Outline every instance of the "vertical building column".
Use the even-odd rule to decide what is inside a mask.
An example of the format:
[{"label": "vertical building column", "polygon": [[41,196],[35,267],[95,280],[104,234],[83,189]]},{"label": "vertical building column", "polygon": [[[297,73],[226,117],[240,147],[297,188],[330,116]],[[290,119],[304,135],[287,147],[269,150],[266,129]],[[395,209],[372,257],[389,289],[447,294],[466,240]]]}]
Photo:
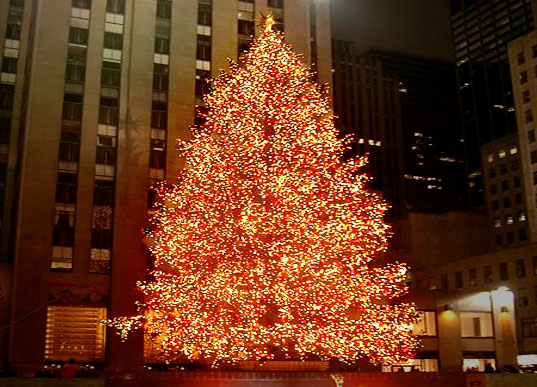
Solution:
[{"label": "vertical building column", "polygon": [[316,30],[317,36],[315,37],[317,46],[317,65],[318,81],[321,83],[325,83],[332,84],[332,64],[331,60],[332,54],[330,28],[331,30],[330,21],[330,14],[329,3],[328,1],[314,0],[309,0],[313,2],[316,8]]},{"label": "vertical building column", "polygon": [[213,0],[212,36],[212,72],[213,76],[219,74],[219,69],[228,69],[228,58],[235,59],[237,55],[238,39],[237,25],[238,21],[237,14],[237,5],[236,1],[222,0]]},{"label": "vertical building column", "polygon": [[[146,248],[142,241],[142,230],[147,222],[148,162],[149,158],[150,131],[151,93],[147,86],[152,84],[156,0],[132,0],[127,3],[125,14],[121,86],[120,93],[122,97],[119,109],[118,146],[114,224],[113,260],[109,312],[109,317],[128,316],[138,314],[134,303],[140,299],[140,294],[136,288],[136,282],[144,279],[146,272]],[[143,332],[139,330],[132,333],[127,341],[122,342],[114,330],[109,330],[108,366],[111,370],[140,368],[143,364]]]},{"label": "vertical building column", "polygon": [[513,365],[517,364],[518,346],[517,347],[516,324],[514,294],[508,290],[497,290],[490,292],[491,296],[493,319],[494,323],[495,343],[495,349],[497,360],[497,370],[501,370],[504,365]]},{"label": "vertical building column", "polygon": [[454,309],[453,299],[439,296],[437,304],[439,307],[437,311],[438,337],[438,348],[440,368],[443,372],[461,372],[462,368],[462,347],[460,323],[460,317]]},{"label": "vertical building column", "polygon": [[49,7],[43,2],[37,2],[32,10],[33,1],[25,1],[25,27],[30,21],[30,14],[34,12],[35,34],[28,39],[33,45],[28,49],[33,62],[29,69],[27,82],[32,85],[25,102],[26,109],[24,130],[21,148],[22,153],[16,239],[9,353],[9,362],[11,369],[21,376],[32,376],[42,367],[44,360],[46,311],[49,301],[48,294],[49,288],[48,283],[51,258],[51,230],[54,218],[55,185],[57,172],[58,152],[64,91],[65,66],[67,43],[71,9],[69,0],[61,0],[57,7]]},{"label": "vertical building column", "polygon": [[286,41],[292,45],[295,51],[303,55],[303,61],[309,64],[311,56],[310,38],[309,1],[307,0],[284,0],[284,9],[283,13],[284,17],[284,27],[285,31],[292,31],[292,33],[286,33]]}]

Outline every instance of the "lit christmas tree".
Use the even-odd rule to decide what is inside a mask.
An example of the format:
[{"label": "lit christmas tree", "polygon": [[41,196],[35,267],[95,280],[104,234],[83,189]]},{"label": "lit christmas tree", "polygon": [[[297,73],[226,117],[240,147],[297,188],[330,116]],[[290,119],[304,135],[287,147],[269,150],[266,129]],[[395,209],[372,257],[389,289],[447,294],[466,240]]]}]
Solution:
[{"label": "lit christmas tree", "polygon": [[376,195],[365,188],[368,178],[357,172],[365,163],[364,158],[342,162],[344,146],[337,134],[327,100],[300,59],[272,28],[273,21],[268,17],[263,31],[243,59],[243,65],[234,67],[231,73],[213,81],[213,90],[205,100],[208,110],[205,123],[194,129],[192,141],[180,141],[180,152],[187,166],[179,172],[179,184],[162,189],[149,236],[156,265],[151,280],[140,284],[144,297],[139,316],[114,319],[110,322],[124,337],[133,329],[144,327],[147,337],[155,337],[159,351],[168,359],[204,359],[210,362],[291,358],[337,358],[350,363],[364,356],[375,364],[396,362],[410,358],[416,349],[416,340],[411,331],[417,314],[413,305],[392,302],[407,292],[405,266],[397,264],[372,269],[370,261],[386,249],[387,226],[382,219],[387,207]]}]

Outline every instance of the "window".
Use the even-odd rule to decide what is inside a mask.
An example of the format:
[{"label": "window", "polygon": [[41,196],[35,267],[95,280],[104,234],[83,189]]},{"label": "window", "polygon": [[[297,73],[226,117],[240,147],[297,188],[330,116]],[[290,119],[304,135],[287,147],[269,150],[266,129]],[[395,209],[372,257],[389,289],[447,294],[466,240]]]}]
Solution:
[{"label": "window", "polygon": [[527,72],[525,69],[524,71],[520,72],[519,78],[520,80],[520,84],[523,84],[527,83],[528,79]]},{"label": "window", "polygon": [[166,19],[170,19],[171,17],[171,1],[169,0],[158,0],[157,3],[157,17],[159,18]]},{"label": "window", "polygon": [[513,159],[515,160],[511,160],[511,168],[514,172],[515,171],[519,170],[519,164],[518,159]]},{"label": "window", "polygon": [[509,197],[505,197],[503,201],[504,207],[506,209],[510,208],[511,204],[511,201]]},{"label": "window", "polygon": [[493,337],[492,316],[490,312],[460,312],[461,332],[461,337]]},{"label": "window", "polygon": [[113,235],[112,230],[100,229],[92,229],[91,234],[91,248],[110,249],[111,251]]},{"label": "window", "polygon": [[477,270],[474,268],[470,269],[469,270],[469,286],[476,286],[477,284]]},{"label": "window", "polygon": [[21,26],[17,24],[8,24],[6,30],[6,39],[16,40],[20,40],[21,32]]},{"label": "window", "polygon": [[528,144],[529,142],[530,144],[535,142],[535,131],[532,129],[531,129],[527,131]]},{"label": "window", "polygon": [[515,176],[513,179],[513,185],[515,188],[519,188],[521,185],[521,181],[519,176]]},{"label": "window", "polygon": [[121,64],[107,61],[103,61],[103,66],[101,72],[101,84],[107,86],[115,87],[119,87],[120,85],[121,72],[120,69],[120,65]]},{"label": "window", "polygon": [[209,80],[211,75],[209,71],[197,70],[196,73],[196,86],[195,93],[196,97],[200,98],[207,94],[210,90],[211,85]]},{"label": "window", "polygon": [[533,117],[532,110],[528,110],[524,112],[525,116],[525,123],[527,124],[533,122]]},{"label": "window", "polygon": [[158,38],[155,38],[155,45],[154,49],[155,53],[169,55],[169,39],[156,37]]},{"label": "window", "polygon": [[168,89],[168,75],[162,74],[154,74],[153,77],[153,90],[163,91],[167,91]]},{"label": "window", "polygon": [[83,83],[85,79],[85,70],[86,70],[85,66],[81,65],[73,64],[67,64],[66,69],[66,80],[72,82],[79,82]]},{"label": "window", "polygon": [[508,214],[505,216],[506,222],[507,225],[512,225],[514,223],[513,216],[511,214]]},{"label": "window", "polygon": [[533,180],[533,184],[536,185],[537,185],[537,171],[534,171],[532,174]]},{"label": "window", "polygon": [[199,60],[211,61],[211,38],[210,36],[198,35],[197,38],[197,49],[196,58]]},{"label": "window", "polygon": [[521,307],[527,307],[529,304],[528,296],[524,295],[520,295],[519,297],[518,295],[518,306]]},{"label": "window", "polygon": [[99,124],[109,125],[116,126],[118,125],[118,112],[116,107],[100,106],[99,109]]},{"label": "window", "polygon": [[238,21],[238,33],[244,35],[252,35],[254,30],[254,22],[240,19]]},{"label": "window", "polygon": [[518,237],[520,242],[526,241],[527,240],[527,236],[526,229],[524,228],[518,230]]},{"label": "window", "polygon": [[500,217],[496,217],[494,220],[494,228],[500,228],[502,224],[501,219]]},{"label": "window", "polygon": [[120,14],[124,14],[125,10],[125,0],[107,0],[107,12],[112,13]]},{"label": "window", "polygon": [[166,159],[165,146],[165,142],[162,140],[151,139],[150,158],[150,168],[161,169],[165,168]]},{"label": "window", "polygon": [[283,0],[268,0],[268,7],[274,8],[278,8],[282,9],[283,7]]},{"label": "window", "polygon": [[105,358],[105,341],[106,327],[100,322],[107,317],[105,308],[58,306],[47,306],[47,317],[45,347],[45,361],[68,361],[70,357],[75,357],[78,362],[102,362]]},{"label": "window", "polygon": [[532,259],[532,271],[534,276],[537,276],[537,256],[533,256]]},{"label": "window", "polygon": [[96,179],[94,187],[94,195],[93,199],[94,205],[103,206],[113,206],[114,202],[114,182],[112,181]]},{"label": "window", "polygon": [[69,34],[69,43],[74,44],[80,45],[87,46],[88,42],[88,30],[82,28],[70,27]]},{"label": "window", "polygon": [[514,243],[515,240],[514,236],[514,232],[512,231],[508,231],[507,234],[507,242],[510,243]]},{"label": "window", "polygon": [[[116,147],[97,146],[96,151],[96,162],[97,164],[101,164],[114,165],[116,162]],[[100,136],[98,137],[102,137],[104,136]]]},{"label": "window", "polygon": [[59,156],[59,160],[61,161],[72,162],[77,162],[79,159],[79,148],[80,148],[79,144],[73,143],[67,143],[61,142],[60,145]]},{"label": "window", "polygon": [[97,205],[93,206],[92,227],[93,229],[102,230],[111,230],[112,226],[112,220],[113,210],[111,206],[102,206]]},{"label": "window", "polygon": [[499,273],[500,279],[501,281],[505,281],[509,279],[508,272],[508,264],[504,262],[499,264]]},{"label": "window", "polygon": [[449,287],[448,274],[444,273],[445,274],[441,274],[441,289],[443,290],[447,290]]},{"label": "window", "polygon": [[64,226],[59,225],[53,228],[53,246],[74,246],[74,227]]},{"label": "window", "polygon": [[90,251],[90,265],[89,272],[95,274],[107,274],[110,272],[111,250],[107,249],[103,249],[91,248]]},{"label": "window", "polygon": [[537,163],[537,150],[532,150],[530,153],[530,159],[532,164],[533,164]]},{"label": "window", "polygon": [[492,203],[492,210],[494,211],[498,211],[499,209],[499,202],[496,200],[495,199]]},{"label": "window", "polygon": [[504,180],[504,182],[503,180],[501,184],[502,186],[502,191],[507,191],[509,190],[509,186],[508,181]]},{"label": "window", "polygon": [[494,195],[497,193],[497,185],[495,184],[491,184],[489,188],[491,194]]},{"label": "window", "polygon": [[531,99],[529,90],[524,90],[522,93],[522,102],[525,103],[529,103]]},{"label": "window", "polygon": [[492,272],[492,266],[490,265],[488,265],[484,267],[484,283],[489,284],[487,283],[492,283],[494,280]]},{"label": "window", "polygon": [[462,288],[463,286],[463,280],[462,271],[459,271],[455,272],[455,287],[458,288]]},{"label": "window", "polygon": [[488,175],[489,173],[489,178],[493,178],[496,177],[496,172],[494,167],[490,167],[492,168],[489,168]]},{"label": "window", "polygon": [[522,278],[526,276],[525,262],[524,259],[517,259],[515,263],[516,273],[516,277],[518,278]]},{"label": "window", "polygon": [[521,318],[522,334],[523,337],[526,338],[537,337],[537,317],[530,317],[528,318]]},{"label": "window", "polygon": [[436,311],[418,311],[419,318],[417,322],[414,324],[413,331],[416,335],[423,336],[437,336],[436,325]]},{"label": "window", "polygon": [[526,216],[524,211],[519,211],[517,214],[517,218],[518,222],[522,222],[526,221]]},{"label": "window", "polygon": [[496,247],[497,246],[501,246],[503,243],[503,238],[502,234],[499,234],[495,236]]},{"label": "window", "polygon": [[535,46],[532,46],[532,56],[533,58],[537,58],[537,45],[533,45]]},{"label": "window", "polygon": [[123,35],[121,34],[109,32],[105,32],[104,39],[104,48],[108,48],[111,49],[120,50],[122,49],[123,39]]},{"label": "window", "polygon": [[207,26],[211,26],[212,22],[212,0],[199,0],[198,5],[198,24],[201,25]]},{"label": "window", "polygon": [[505,175],[507,172],[507,165],[504,163],[503,162],[500,166],[500,175]]},{"label": "window", "polygon": [[58,175],[56,191],[56,202],[61,203],[76,203],[76,174],[70,173],[59,173]]},{"label": "window", "polygon": [[18,60],[17,58],[7,57],[4,56],[2,60],[2,72],[16,74],[17,72],[17,68]]},{"label": "window", "polygon": [[525,63],[525,59],[524,52],[519,52],[517,56],[517,61],[518,65],[520,65],[524,63]]},{"label": "window", "polygon": [[72,7],[77,8],[90,9],[91,7],[91,0],[73,0],[72,3]]}]

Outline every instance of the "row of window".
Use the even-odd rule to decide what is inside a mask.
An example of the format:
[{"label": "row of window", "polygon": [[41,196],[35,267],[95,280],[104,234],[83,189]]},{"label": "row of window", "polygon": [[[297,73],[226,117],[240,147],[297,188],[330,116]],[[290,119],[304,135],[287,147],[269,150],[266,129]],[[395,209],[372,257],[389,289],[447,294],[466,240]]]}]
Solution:
[{"label": "row of window", "polygon": [[505,244],[523,243],[527,241],[528,237],[527,236],[527,231],[525,227],[518,229],[515,234],[515,230],[510,230],[502,234],[497,234],[495,237],[495,241],[497,248]]},{"label": "row of window", "polygon": [[[514,176],[513,178],[512,187],[515,188],[520,188],[521,186],[521,181],[520,176]],[[508,180],[503,180],[500,184],[501,188],[503,192],[509,191],[510,187],[509,182]],[[491,195],[496,195],[498,192],[498,185],[494,183],[490,185],[489,190]],[[490,170],[489,172],[489,177],[490,175]]]},{"label": "row of window", "polygon": [[[510,277],[509,266],[511,265],[507,262],[498,263],[496,272],[495,274],[493,265],[487,265],[482,268],[481,275],[482,282],[479,280],[478,269],[472,268],[468,270],[466,280],[464,280],[463,271],[456,271],[454,274],[454,287],[459,288],[476,286],[480,284],[480,282],[484,284],[490,284],[499,281],[508,281]],[[537,256],[533,256],[531,259],[531,265],[529,269],[527,266],[526,259],[522,258],[519,259],[514,262],[514,273],[514,278],[524,278],[529,274],[533,276],[537,276]],[[450,288],[449,274],[445,273],[441,275],[440,280],[441,289],[445,290]]]}]

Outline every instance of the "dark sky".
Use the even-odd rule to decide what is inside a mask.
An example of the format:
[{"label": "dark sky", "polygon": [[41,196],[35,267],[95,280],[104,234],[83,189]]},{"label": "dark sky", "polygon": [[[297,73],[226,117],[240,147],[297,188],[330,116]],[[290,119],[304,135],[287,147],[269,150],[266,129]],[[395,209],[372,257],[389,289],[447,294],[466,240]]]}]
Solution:
[{"label": "dark sky", "polygon": [[370,48],[380,48],[415,55],[439,59],[451,60],[452,56],[449,5],[449,0],[325,0],[330,2],[332,14],[332,38],[355,41],[355,53],[358,54]]}]

